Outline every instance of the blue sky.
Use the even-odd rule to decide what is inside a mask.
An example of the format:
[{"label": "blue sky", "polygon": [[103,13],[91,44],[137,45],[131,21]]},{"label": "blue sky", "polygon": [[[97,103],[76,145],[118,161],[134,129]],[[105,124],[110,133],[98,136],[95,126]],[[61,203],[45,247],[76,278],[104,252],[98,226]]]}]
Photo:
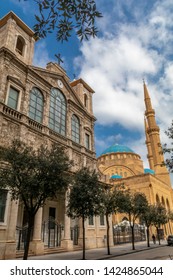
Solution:
[{"label": "blue sky", "polygon": [[[141,156],[144,161],[145,167],[148,167],[146,157],[147,151],[145,146],[144,123],[144,114],[143,79],[145,79],[156,113],[157,121],[160,127],[161,140],[164,144],[168,140],[164,132],[171,124],[172,119],[173,89],[173,0],[168,0],[96,0],[98,9],[102,12],[103,17],[96,23],[100,31],[98,37],[82,43],[75,37],[71,38],[68,43],[58,44],[53,35],[45,39],[37,42],[35,49],[34,65],[45,67],[46,63],[55,60],[54,53],[61,53],[64,61],[63,67],[65,68],[69,77],[73,80],[73,74],[84,79],[95,91],[93,98],[94,113],[97,119],[95,127],[95,140],[97,156],[105,149],[109,146],[115,143],[127,145]],[[32,28],[35,22],[34,15],[35,11],[35,7],[32,0],[18,2],[18,0],[0,0],[0,17],[4,16],[8,11],[12,10],[28,25]]]}]

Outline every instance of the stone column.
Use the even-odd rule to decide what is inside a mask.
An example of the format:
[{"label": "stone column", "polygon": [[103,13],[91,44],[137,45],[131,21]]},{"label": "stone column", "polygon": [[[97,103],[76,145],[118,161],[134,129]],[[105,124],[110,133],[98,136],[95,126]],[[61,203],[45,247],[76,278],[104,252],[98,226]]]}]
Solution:
[{"label": "stone column", "polygon": [[62,247],[67,248],[65,249],[72,250],[73,248],[73,241],[71,240],[70,227],[70,219],[66,214],[67,202],[67,198],[69,190],[66,192],[65,199],[65,207],[64,222],[64,238],[61,242]]},{"label": "stone column", "polygon": [[34,222],[33,237],[32,241],[31,241],[29,250],[33,252],[35,255],[39,255],[44,254],[44,244],[42,240],[41,239],[42,222],[42,219],[43,209],[41,206],[37,212],[35,216]]},{"label": "stone column", "polygon": [[[9,207],[9,213],[7,225],[7,231],[5,248],[4,253],[4,259],[14,259],[16,256],[16,238],[15,240],[16,232],[16,228],[18,209],[18,201],[11,200],[13,201],[9,201],[10,206]],[[8,199],[10,199],[9,196]]]}]

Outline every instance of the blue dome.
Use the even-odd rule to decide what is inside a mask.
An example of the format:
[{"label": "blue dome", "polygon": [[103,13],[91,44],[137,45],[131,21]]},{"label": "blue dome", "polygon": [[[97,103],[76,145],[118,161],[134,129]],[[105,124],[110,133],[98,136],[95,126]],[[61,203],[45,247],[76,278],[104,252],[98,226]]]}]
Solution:
[{"label": "blue dome", "polygon": [[154,175],[155,173],[155,171],[151,169],[145,168],[144,171],[145,174],[149,174],[147,173]]},{"label": "blue dome", "polygon": [[111,179],[119,179],[123,177],[117,174],[115,174],[111,176]]},{"label": "blue dome", "polygon": [[133,153],[135,152],[126,146],[117,144],[115,144],[111,146],[104,151],[101,155],[112,153],[124,153],[122,152],[129,153]]}]

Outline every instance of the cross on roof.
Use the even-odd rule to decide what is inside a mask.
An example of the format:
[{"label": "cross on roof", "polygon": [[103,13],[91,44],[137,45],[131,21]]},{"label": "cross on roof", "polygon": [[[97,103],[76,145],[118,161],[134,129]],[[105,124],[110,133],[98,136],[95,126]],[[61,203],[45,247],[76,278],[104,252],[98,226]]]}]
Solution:
[{"label": "cross on roof", "polygon": [[58,60],[58,64],[61,65],[59,64],[64,62],[63,61],[61,58],[61,54],[59,52],[58,56],[56,53],[55,56]]}]

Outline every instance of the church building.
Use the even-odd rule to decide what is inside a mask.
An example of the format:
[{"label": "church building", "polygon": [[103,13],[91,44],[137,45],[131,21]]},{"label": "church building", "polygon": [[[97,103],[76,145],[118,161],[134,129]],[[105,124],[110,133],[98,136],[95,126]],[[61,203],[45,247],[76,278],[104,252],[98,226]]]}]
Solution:
[{"label": "church building", "polygon": [[[96,170],[96,158],[94,140],[94,124],[96,119],[93,114],[92,103],[93,89],[82,79],[71,81],[62,67],[57,63],[49,62],[45,68],[34,66],[32,64],[36,39],[32,30],[16,15],[11,11],[0,20],[0,139],[1,145],[9,146],[13,139],[19,139],[34,147],[38,147],[42,144],[49,147],[52,143],[56,143],[66,148],[69,158],[74,160],[74,166],[72,171],[77,171],[81,166],[86,166]],[[78,246],[82,249],[82,231],[80,228],[80,221],[76,220],[71,220],[65,213],[66,201],[66,197],[60,197],[54,200],[47,201],[43,208],[40,208],[35,217],[35,223],[33,231],[33,237],[30,248],[30,252],[34,254],[43,254],[45,250],[49,250],[55,247],[60,247],[68,250],[72,250]],[[27,228],[26,221],[26,217],[23,205],[20,201],[11,201],[9,193],[4,191],[0,199],[0,259],[6,259],[15,258],[18,253],[24,248],[24,238]],[[95,217],[86,222],[86,248],[101,247],[105,245],[104,237],[106,233],[106,227],[104,217]]]}]

